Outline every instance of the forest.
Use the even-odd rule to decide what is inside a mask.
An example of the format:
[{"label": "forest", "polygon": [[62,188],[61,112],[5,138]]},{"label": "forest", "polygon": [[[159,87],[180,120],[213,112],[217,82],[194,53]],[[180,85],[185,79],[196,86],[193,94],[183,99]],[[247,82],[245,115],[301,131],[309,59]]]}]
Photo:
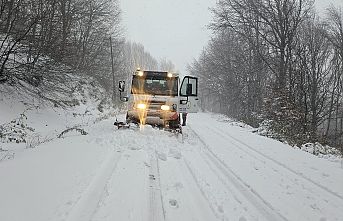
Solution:
[{"label": "forest", "polygon": [[201,76],[202,99],[202,108],[208,110],[225,114],[243,121],[251,125],[263,127],[268,129],[268,135],[293,144],[313,143],[318,142],[331,145],[343,150],[342,138],[343,132],[343,99],[342,95],[343,83],[343,18],[342,9],[332,6],[326,9],[324,14],[317,13],[311,0],[220,0],[212,11],[214,18],[209,27],[213,32],[212,38],[197,60],[190,64],[188,69],[192,74]]},{"label": "forest", "polygon": [[[28,90],[34,95],[47,99],[57,104],[61,104],[58,97],[51,95],[57,92],[64,93],[69,82],[73,82],[76,78],[91,79],[100,87],[106,89],[108,97],[115,96],[115,91],[112,91],[113,86],[117,84],[118,78],[127,76],[138,67],[150,69],[158,69],[158,67],[174,69],[174,65],[166,59],[157,60],[139,43],[131,42],[125,39],[123,29],[121,25],[121,12],[118,0],[1,0],[0,5],[0,83],[9,83],[21,90]],[[76,89],[70,84],[70,92]]]}]

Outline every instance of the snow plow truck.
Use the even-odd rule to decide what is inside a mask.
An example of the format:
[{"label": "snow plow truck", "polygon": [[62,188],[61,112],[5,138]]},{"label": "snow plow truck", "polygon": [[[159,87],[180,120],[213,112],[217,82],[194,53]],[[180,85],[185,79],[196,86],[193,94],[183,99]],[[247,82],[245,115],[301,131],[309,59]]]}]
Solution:
[{"label": "snow plow truck", "polygon": [[145,71],[137,69],[130,78],[131,82],[129,86],[129,90],[125,90],[126,81],[120,81],[119,84],[120,100],[127,103],[126,123],[117,123],[118,128],[125,125],[129,125],[132,123],[143,125],[147,124],[160,127],[167,129],[181,131],[180,118],[180,113],[194,113],[198,111],[198,77],[187,76],[182,79],[182,83],[179,74],[161,71]]}]

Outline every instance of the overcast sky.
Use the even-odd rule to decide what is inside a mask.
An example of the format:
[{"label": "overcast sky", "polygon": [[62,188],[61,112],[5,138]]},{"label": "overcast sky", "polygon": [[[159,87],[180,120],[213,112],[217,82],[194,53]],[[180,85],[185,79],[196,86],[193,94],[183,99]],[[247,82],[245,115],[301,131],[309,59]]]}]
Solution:
[{"label": "overcast sky", "polygon": [[[123,24],[127,39],[144,45],[145,49],[151,53],[156,59],[165,58],[170,60],[176,65],[176,69],[186,75],[186,66],[199,56],[200,52],[206,45],[212,33],[207,29],[207,25],[212,21],[212,15],[208,9],[215,6],[216,0],[120,0]],[[319,11],[322,11],[331,4],[343,6],[343,0],[316,0],[316,5]]]}]

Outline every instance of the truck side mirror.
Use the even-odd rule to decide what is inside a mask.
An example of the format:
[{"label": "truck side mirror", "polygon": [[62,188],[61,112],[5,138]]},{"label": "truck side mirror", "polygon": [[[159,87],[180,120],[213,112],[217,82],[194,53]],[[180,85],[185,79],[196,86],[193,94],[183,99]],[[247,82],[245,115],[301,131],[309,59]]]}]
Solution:
[{"label": "truck side mirror", "polygon": [[119,81],[119,87],[118,87],[120,94],[120,101],[125,102],[126,102],[130,99],[128,97],[124,97],[122,94],[125,90],[125,81]]},{"label": "truck side mirror", "polygon": [[125,90],[125,81],[119,81],[119,90],[120,92],[124,92]]}]

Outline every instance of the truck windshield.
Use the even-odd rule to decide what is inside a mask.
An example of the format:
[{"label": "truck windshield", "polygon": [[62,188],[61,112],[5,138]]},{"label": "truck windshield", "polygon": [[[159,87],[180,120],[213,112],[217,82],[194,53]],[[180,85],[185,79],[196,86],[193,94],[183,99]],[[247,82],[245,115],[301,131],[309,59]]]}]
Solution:
[{"label": "truck windshield", "polygon": [[154,95],[173,96],[177,96],[178,94],[178,79],[179,78],[175,77],[170,78],[161,76],[147,76],[145,77],[133,76],[131,93],[134,94],[145,94]]}]

